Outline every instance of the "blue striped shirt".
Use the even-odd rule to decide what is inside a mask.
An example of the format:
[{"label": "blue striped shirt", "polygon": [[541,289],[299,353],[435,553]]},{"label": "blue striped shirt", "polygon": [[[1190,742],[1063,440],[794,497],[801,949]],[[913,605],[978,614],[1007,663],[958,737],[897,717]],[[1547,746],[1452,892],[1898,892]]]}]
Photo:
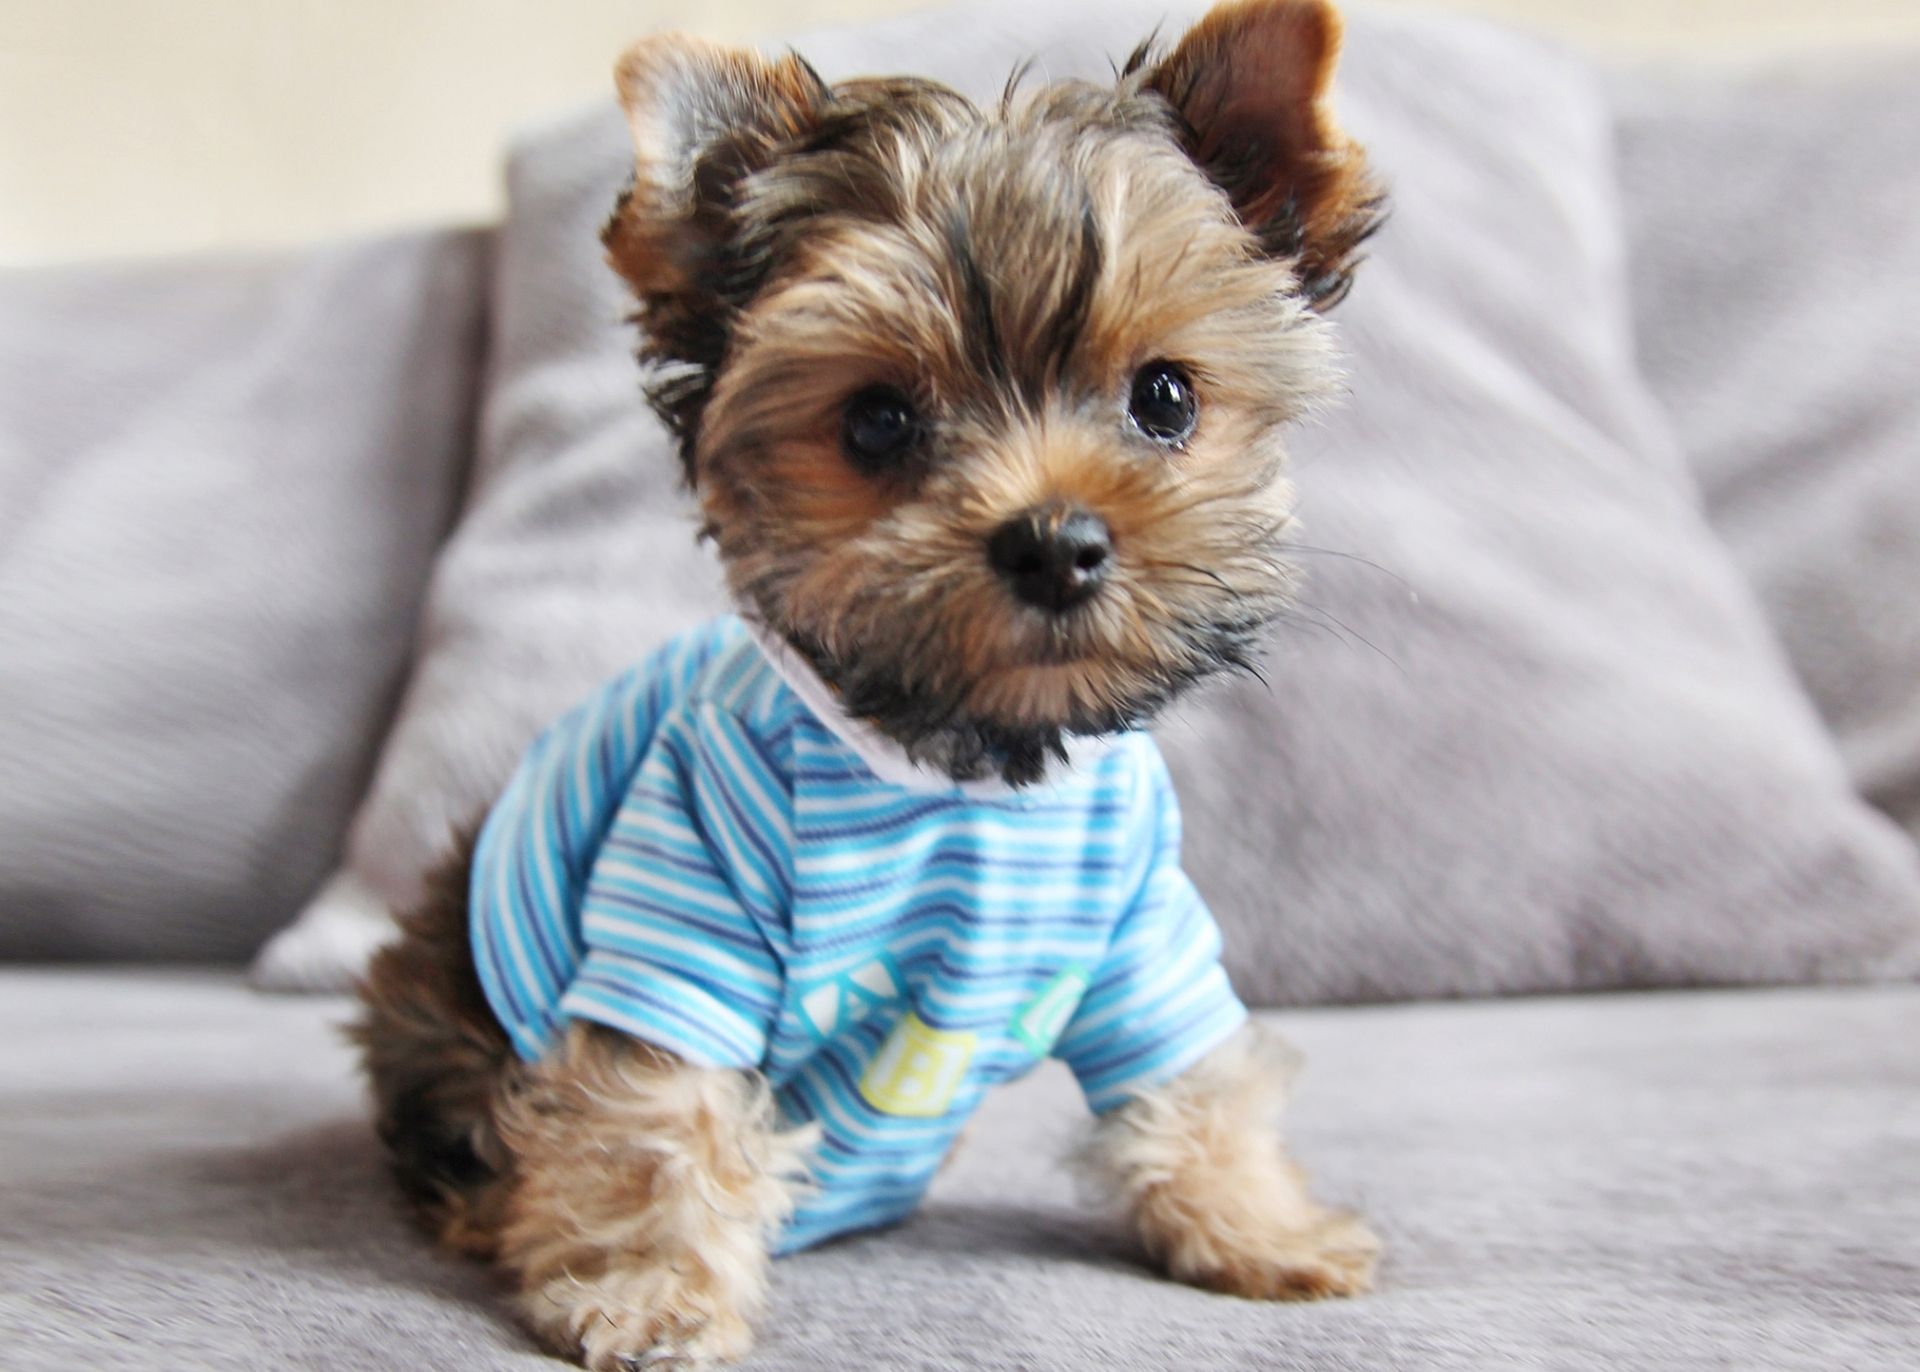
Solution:
[{"label": "blue striped shirt", "polygon": [[519,1055],[538,1059],[573,1018],[598,1022],[707,1066],[761,1070],[787,1120],[819,1122],[814,1181],[779,1243],[783,1252],[908,1215],[983,1093],[1052,1054],[1067,1062],[1096,1112],[1177,1073],[1224,1039],[1246,1017],[1219,964],[1219,932],[1178,862],[1179,818],[1165,766],[1147,735],[1119,735],[1059,780],[1018,791],[921,775],[834,709],[830,694],[784,645],[760,646],[739,619],[726,618],[678,638],[574,708],[536,742],[482,828],[471,877],[472,936],[481,985]]}]

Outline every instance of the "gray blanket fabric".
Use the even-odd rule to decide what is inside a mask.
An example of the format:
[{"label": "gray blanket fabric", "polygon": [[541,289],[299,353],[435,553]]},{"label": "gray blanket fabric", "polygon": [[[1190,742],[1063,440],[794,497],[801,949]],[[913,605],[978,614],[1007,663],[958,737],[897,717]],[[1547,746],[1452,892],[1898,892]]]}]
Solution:
[{"label": "gray blanket fabric", "polygon": [[487,235],[438,230],[273,254],[0,274],[0,957],[242,959],[308,898],[334,862],[405,674],[433,553],[453,517],[466,467],[480,370]]},{"label": "gray blanket fabric", "polygon": [[[1352,398],[1295,439],[1309,582],[1301,612],[1277,634],[1265,685],[1245,681],[1176,712],[1158,731],[1184,796],[1190,869],[1220,916],[1238,989],[1255,1004],[1879,975],[1920,968],[1920,855],[1854,795],[1833,745],[1785,667],[1750,591],[1701,518],[1689,476],[1634,369],[1608,112],[1588,73],[1567,57],[1481,24],[1358,12],[1350,28],[1339,103],[1393,188],[1395,214],[1337,319],[1352,359]],[[606,105],[523,137],[511,162],[479,483],[436,572],[421,660],[351,840],[348,874],[275,952],[357,920],[343,893],[405,901],[449,830],[486,806],[532,733],[593,684],[720,603],[661,431],[639,403],[624,303],[596,243],[630,155],[621,119]],[[1178,27],[1200,4],[1041,5],[1004,1],[798,39],[826,73],[922,70],[992,96],[1018,57],[1039,53],[1038,73],[1112,78],[1106,62],[1156,26]]]},{"label": "gray blanket fabric", "polygon": [[1635,321],[1644,372],[1667,407],[1704,489],[1711,518],[1756,586],[1796,668],[1834,731],[1860,790],[1920,838],[1920,53],[1793,64],[1736,75],[1696,72],[1618,80],[1620,170],[1632,252]]},{"label": "gray blanket fabric", "polygon": [[[763,1344],[744,1372],[868,1369],[1255,1369],[1696,1372],[1703,1367],[1912,1372],[1920,1324],[1920,988],[1670,994],[1298,1012],[1276,1021],[1308,1054],[1294,1117],[1294,1139],[1330,1197],[1364,1208],[1390,1245],[1378,1294],[1341,1304],[1271,1307],[1180,1288],[1151,1275],[1110,1225],[1083,1207],[1055,1161],[1081,1116],[1071,1080],[1049,1068],[992,1100],[923,1212],[904,1227],[780,1262]],[[0,1366],[14,1372],[130,1367],[347,1372],[553,1368],[513,1326],[483,1270],[432,1254],[399,1217],[338,1035],[339,1001],[257,999],[222,975],[0,971]]]}]

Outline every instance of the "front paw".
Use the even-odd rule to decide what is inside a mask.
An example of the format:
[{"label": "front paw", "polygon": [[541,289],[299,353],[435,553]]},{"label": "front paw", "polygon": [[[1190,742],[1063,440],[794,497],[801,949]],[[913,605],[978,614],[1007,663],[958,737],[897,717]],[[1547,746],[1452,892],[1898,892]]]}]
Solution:
[{"label": "front paw", "polygon": [[638,1265],[585,1281],[562,1275],[524,1293],[521,1304],[537,1334],[562,1355],[576,1358],[592,1372],[687,1372],[745,1356],[753,1344],[748,1320],[725,1304],[722,1291],[707,1273],[677,1271],[666,1266]]},{"label": "front paw", "polygon": [[1251,1300],[1308,1300],[1358,1295],[1371,1289],[1381,1245],[1364,1221],[1350,1214],[1328,1212],[1307,1228],[1249,1232],[1237,1225],[1210,1232],[1203,1223],[1168,1244],[1164,1257],[1171,1276],[1194,1285]]}]

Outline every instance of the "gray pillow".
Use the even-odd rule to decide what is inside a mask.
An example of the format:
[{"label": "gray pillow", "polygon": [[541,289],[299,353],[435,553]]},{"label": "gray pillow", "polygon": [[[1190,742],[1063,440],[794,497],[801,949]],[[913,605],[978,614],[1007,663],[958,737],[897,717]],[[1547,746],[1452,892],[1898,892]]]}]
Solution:
[{"label": "gray pillow", "polygon": [[465,468],[478,381],[486,240],[474,232],[402,236],[303,253],[0,275],[0,940],[0,957],[242,960],[303,903],[334,862],[407,665],[415,617],[436,545],[451,521]]},{"label": "gray pillow", "polygon": [[1836,735],[1858,788],[1920,837],[1920,53],[1896,58],[1804,61],[1760,71],[1622,79],[1618,84],[1621,177],[1632,255],[1636,330],[1644,371],[1668,411],[1705,492],[1709,517],[1753,582],[1800,676]]},{"label": "gray pillow", "polygon": [[[1342,105],[1396,191],[1397,213],[1340,317],[1353,355],[1353,403],[1297,440],[1313,580],[1300,613],[1278,637],[1268,680],[1211,693],[1159,730],[1186,797],[1189,864],[1225,926],[1238,989],[1264,1003],[1680,983],[1870,976],[1913,966],[1920,955],[1920,859],[1850,792],[1840,761],[1781,663],[1752,598],[1700,519],[1691,484],[1632,369],[1605,106],[1584,71],[1560,55],[1478,23],[1360,15],[1350,27]],[[600,263],[595,234],[627,172],[626,134],[607,106],[524,137],[512,156],[481,486],[437,573],[424,657],[354,833],[350,867],[384,900],[405,901],[451,826],[479,814],[538,725],[666,633],[721,605],[662,435],[640,405],[620,290]],[[993,94],[1016,59],[1037,51],[1041,74],[1111,77],[1107,62],[1157,25],[1183,23],[1199,5],[1016,3],[906,18],[796,42],[828,74],[921,70]],[[302,936],[345,922],[323,902]]]}]

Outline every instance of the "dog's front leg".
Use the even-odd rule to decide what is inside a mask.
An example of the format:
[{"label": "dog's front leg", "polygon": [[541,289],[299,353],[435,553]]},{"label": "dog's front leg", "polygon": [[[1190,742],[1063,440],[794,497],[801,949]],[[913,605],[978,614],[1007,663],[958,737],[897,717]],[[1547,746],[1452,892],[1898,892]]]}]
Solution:
[{"label": "dog's front leg", "polygon": [[597,1370],[698,1364],[739,1357],[752,1345],[751,1323],[764,1300],[770,1242],[790,1210],[808,1138],[777,1129],[770,1093],[752,1074],[696,1067],[606,1029],[581,1024],[499,1109],[500,1135],[513,1156],[513,1183],[498,1256],[517,1281],[521,1309],[537,1334],[556,1350]]},{"label": "dog's front leg", "polygon": [[1122,1203],[1149,1254],[1177,1279],[1226,1293],[1258,1299],[1306,1299],[1355,1294],[1369,1288],[1379,1245],[1368,1227],[1353,1215],[1324,1208],[1309,1195],[1303,1174],[1284,1151],[1279,1125],[1293,1056],[1276,1037],[1250,1026],[1186,1072],[1102,1117],[1080,1161]]}]

